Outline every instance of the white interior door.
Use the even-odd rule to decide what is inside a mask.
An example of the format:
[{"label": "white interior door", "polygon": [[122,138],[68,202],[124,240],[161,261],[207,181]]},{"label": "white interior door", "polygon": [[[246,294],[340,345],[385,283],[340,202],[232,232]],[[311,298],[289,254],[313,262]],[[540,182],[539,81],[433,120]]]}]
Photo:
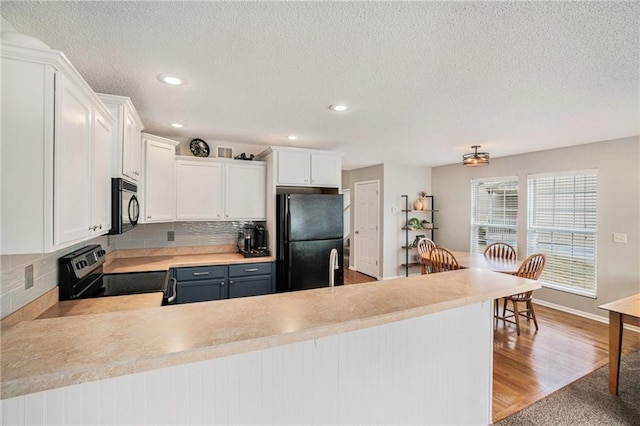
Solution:
[{"label": "white interior door", "polygon": [[378,265],[379,261],[379,181],[355,182],[355,190],[353,207],[354,221],[354,266],[357,271],[377,278],[379,275]]}]

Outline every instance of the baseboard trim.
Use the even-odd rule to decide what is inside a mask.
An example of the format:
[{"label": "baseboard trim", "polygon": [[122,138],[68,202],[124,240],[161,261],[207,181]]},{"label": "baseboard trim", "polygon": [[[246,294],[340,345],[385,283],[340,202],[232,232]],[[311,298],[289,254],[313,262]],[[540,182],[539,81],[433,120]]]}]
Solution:
[{"label": "baseboard trim", "polygon": [[[571,314],[589,319],[606,324],[609,324],[609,320],[608,316],[601,316],[571,308],[565,306],[542,300],[537,299],[533,299],[533,303],[553,309]],[[633,332],[640,333],[640,328],[629,324],[624,323],[624,328]]]}]

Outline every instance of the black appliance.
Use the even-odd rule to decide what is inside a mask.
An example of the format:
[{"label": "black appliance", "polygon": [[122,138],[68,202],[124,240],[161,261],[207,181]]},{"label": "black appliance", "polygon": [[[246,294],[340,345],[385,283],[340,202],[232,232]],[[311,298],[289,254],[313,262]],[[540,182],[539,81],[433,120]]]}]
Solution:
[{"label": "black appliance", "polygon": [[261,251],[265,251],[268,249],[267,236],[267,232],[264,225],[258,224],[254,226],[254,246],[255,250]]},{"label": "black appliance", "polygon": [[244,229],[239,232],[238,241],[238,252],[245,257],[262,257],[271,255],[268,249],[267,236],[267,232],[264,225],[258,224],[256,225],[246,225]]},{"label": "black appliance", "polygon": [[163,305],[175,303],[177,281],[170,276],[168,271],[159,271],[107,274],[103,274],[103,265],[106,253],[100,245],[89,245],[68,254],[58,259],[59,267],[58,281],[59,291],[59,300],[69,300],[159,292],[163,292]]},{"label": "black appliance", "polygon": [[343,268],[339,265],[329,268],[333,248],[337,251],[337,259],[343,259],[343,196],[335,194],[278,194],[276,217],[277,244],[276,291],[280,292],[325,287],[329,286],[331,272],[333,273],[334,285],[343,285]]},{"label": "black appliance", "polygon": [[109,234],[121,234],[134,228],[138,222],[140,210],[139,202],[137,196],[137,185],[121,178],[112,178],[112,189],[111,200],[112,198],[111,213],[112,227]]}]

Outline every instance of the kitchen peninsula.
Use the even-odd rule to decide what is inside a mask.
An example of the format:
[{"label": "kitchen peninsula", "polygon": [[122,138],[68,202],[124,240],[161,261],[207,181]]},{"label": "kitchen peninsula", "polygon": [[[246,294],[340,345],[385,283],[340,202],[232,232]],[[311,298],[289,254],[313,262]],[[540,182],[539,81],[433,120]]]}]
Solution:
[{"label": "kitchen peninsula", "polygon": [[62,424],[99,422],[144,424],[235,423],[267,424],[298,423],[484,423],[491,423],[492,327],[492,299],[540,287],[537,282],[484,270],[470,269],[355,285],[245,298],[22,322],[2,332],[2,395],[3,420],[9,423],[49,422]]}]

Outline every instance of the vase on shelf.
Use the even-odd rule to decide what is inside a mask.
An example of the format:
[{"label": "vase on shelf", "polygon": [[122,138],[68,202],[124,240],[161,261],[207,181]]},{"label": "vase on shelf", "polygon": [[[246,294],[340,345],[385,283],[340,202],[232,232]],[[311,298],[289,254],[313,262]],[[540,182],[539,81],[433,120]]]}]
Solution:
[{"label": "vase on shelf", "polygon": [[418,211],[423,209],[423,204],[421,200],[419,199],[417,199],[413,204],[414,210]]},{"label": "vase on shelf", "polygon": [[429,210],[429,203],[427,198],[425,197],[423,197],[421,201],[422,206],[422,210]]}]

